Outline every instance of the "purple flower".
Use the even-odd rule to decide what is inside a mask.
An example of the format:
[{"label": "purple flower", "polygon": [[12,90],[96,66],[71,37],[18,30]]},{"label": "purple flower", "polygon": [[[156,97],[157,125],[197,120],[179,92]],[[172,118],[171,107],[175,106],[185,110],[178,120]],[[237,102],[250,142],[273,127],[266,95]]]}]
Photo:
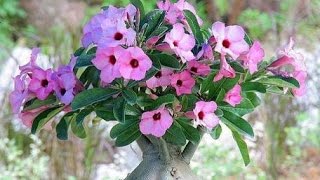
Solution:
[{"label": "purple flower", "polygon": [[52,79],[52,75],[53,71],[51,69],[45,70],[38,68],[36,68],[32,70],[32,75],[31,80],[28,87],[29,91],[34,93],[37,98],[41,100],[45,100],[53,91],[54,85],[55,87],[55,83]]}]

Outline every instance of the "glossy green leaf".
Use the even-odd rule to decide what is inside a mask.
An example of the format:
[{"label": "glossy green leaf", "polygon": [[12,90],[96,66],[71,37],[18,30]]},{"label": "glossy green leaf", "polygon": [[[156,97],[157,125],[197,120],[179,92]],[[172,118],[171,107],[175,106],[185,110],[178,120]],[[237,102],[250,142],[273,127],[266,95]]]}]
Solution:
[{"label": "glossy green leaf", "polygon": [[140,13],[140,17],[143,18],[145,14],[145,12],[143,4],[140,0],[130,0],[131,4],[133,4],[138,10],[139,8]]},{"label": "glossy green leaf", "polygon": [[254,106],[249,99],[245,98],[243,98],[240,104],[239,104],[234,107],[225,102],[218,103],[220,109],[229,111],[239,115],[240,116],[242,116],[251,112],[254,110]]},{"label": "glossy green leaf", "polygon": [[248,148],[246,143],[242,138],[240,134],[234,131],[232,131],[233,137],[233,138],[236,142],[241,154],[243,160],[246,167],[250,162],[250,158]]},{"label": "glossy green leaf", "polygon": [[192,32],[196,39],[198,43],[198,44],[202,45],[200,44],[204,43],[204,40],[202,32],[197,20],[196,16],[190,11],[188,10],[184,10],[184,14],[187,21],[192,31]]},{"label": "glossy green leaf", "polygon": [[83,91],[76,95],[72,103],[71,104],[72,109],[75,110],[85,107],[92,104],[106,100],[116,94],[119,93],[119,90],[108,88],[92,88],[94,89],[90,89]]},{"label": "glossy green leaf", "polygon": [[33,121],[31,130],[32,134],[34,134],[40,131],[40,129],[42,129],[46,123],[47,123],[55,116],[59,113],[61,112],[64,107],[52,107],[54,108],[50,108],[46,110],[45,110],[38,115]]},{"label": "glossy green leaf", "polygon": [[148,24],[148,26],[145,31],[145,36],[148,38],[163,22],[165,16],[165,12],[162,10],[156,9],[146,14],[142,21],[140,25],[143,26],[144,24]]},{"label": "glossy green leaf", "polygon": [[151,105],[150,108],[152,109],[156,109],[160,107],[161,105],[173,103],[175,99],[175,96],[172,94],[166,94],[168,95],[161,96],[155,100],[154,101]]},{"label": "glossy green leaf", "polygon": [[244,135],[247,135],[251,137],[254,137],[254,133],[252,128],[250,124],[245,120],[241,117],[234,113],[224,110],[223,113],[223,118],[221,118],[222,122],[228,126],[229,127]]},{"label": "glossy green leaf", "polygon": [[83,54],[85,55],[80,55],[77,59],[75,67],[77,68],[81,67],[90,66],[92,65],[92,61],[91,63],[92,59],[96,58],[95,57],[95,54]]},{"label": "glossy green leaf", "polygon": [[112,128],[110,132],[110,137],[114,139],[121,135],[127,131],[136,131],[134,130],[139,129],[138,124],[139,126],[139,118],[137,117],[131,117],[126,119],[128,120],[124,123],[119,123]]},{"label": "glossy green leaf", "polygon": [[251,104],[255,107],[259,106],[261,104],[261,100],[257,94],[253,92],[246,92],[245,95],[248,100],[250,100]]},{"label": "glossy green leaf", "polygon": [[182,130],[176,122],[174,122],[172,126],[169,128],[164,136],[164,138],[166,141],[166,142],[180,146],[182,146],[186,144],[186,138]]},{"label": "glossy green leaf", "polygon": [[81,55],[85,50],[85,48],[83,47],[78,48],[74,53],[74,57],[75,55],[76,57]]},{"label": "glossy green leaf", "polygon": [[290,77],[284,78],[286,77],[276,76],[271,76],[273,77],[263,78],[257,81],[263,84],[275,86],[282,87],[295,88],[299,88],[299,82],[295,79]]},{"label": "glossy green leaf", "polygon": [[217,102],[222,101],[223,101],[226,94],[226,91],[222,88],[219,93],[215,101]]},{"label": "glossy green leaf", "polygon": [[243,92],[248,92],[252,91],[255,92],[266,93],[266,86],[261,83],[257,82],[245,82],[241,84],[241,88]]},{"label": "glossy green leaf", "polygon": [[136,103],[137,99],[137,94],[131,89],[124,89],[122,92],[122,94],[125,100],[130,104],[131,104],[131,105]]},{"label": "glossy green leaf", "polygon": [[113,108],[113,112],[115,119],[121,123],[124,123],[125,121],[125,115],[126,101],[124,99],[120,98],[115,102],[115,104]]},{"label": "glossy green leaf", "polygon": [[103,110],[97,110],[95,111],[97,116],[102,119],[106,121],[112,121],[116,120],[114,116],[113,111]]},{"label": "glossy green leaf", "polygon": [[222,129],[220,124],[219,124],[211,130],[210,134],[212,138],[216,140],[219,139],[220,135],[221,135]]},{"label": "glossy green leaf", "polygon": [[40,100],[36,98],[33,99],[27,102],[26,103],[23,109],[23,111],[27,111],[39,108],[43,106],[50,106],[57,105],[57,101],[55,96],[54,95],[50,95],[44,100]]},{"label": "glossy green leaf", "polygon": [[77,115],[76,113],[73,117],[72,115],[71,122],[71,127],[73,134],[74,134],[79,138],[83,139],[87,137],[86,131],[84,126],[83,123],[77,123],[76,120]]},{"label": "glossy green leaf", "polygon": [[193,110],[195,106],[195,104],[198,100],[198,98],[194,95],[190,94],[192,95],[183,95],[182,98],[181,103],[182,107],[182,111],[186,112],[187,111]]},{"label": "glossy green leaf", "polygon": [[179,69],[180,68],[180,64],[178,60],[173,56],[168,54],[160,53],[156,53],[158,54],[151,54],[148,56],[152,59],[157,59],[160,63],[161,65],[175,69]]},{"label": "glossy green leaf", "polygon": [[68,132],[70,124],[70,120],[74,114],[74,112],[70,112],[64,115],[56,126],[56,128],[57,138],[61,140],[68,140]]},{"label": "glossy green leaf", "polygon": [[89,109],[84,109],[79,112],[76,117],[76,121],[77,125],[82,124],[86,116],[87,116],[94,110],[91,108]]},{"label": "glossy green leaf", "polygon": [[200,138],[200,134],[199,131],[195,128],[189,123],[191,121],[188,119],[176,119],[176,120],[178,123],[182,128],[182,130],[186,138],[194,144],[198,143],[199,142],[201,137]]}]

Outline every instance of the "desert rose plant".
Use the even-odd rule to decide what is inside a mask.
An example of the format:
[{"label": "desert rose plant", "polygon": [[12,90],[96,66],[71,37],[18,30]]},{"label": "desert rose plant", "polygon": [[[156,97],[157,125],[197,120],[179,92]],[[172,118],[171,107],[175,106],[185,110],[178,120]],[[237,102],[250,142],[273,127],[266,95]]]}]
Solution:
[{"label": "desert rose plant", "polygon": [[21,73],[14,78],[14,90],[10,95],[10,101],[14,112],[18,114],[24,124],[30,128],[33,134],[44,128],[51,128],[51,121],[56,121],[55,126],[57,137],[62,140],[68,139],[69,128],[79,138],[86,138],[86,130],[91,121],[117,121],[109,133],[117,146],[126,146],[136,141],[143,152],[143,160],[137,168],[127,176],[127,179],[151,180],[156,179],[198,179],[190,170],[189,163],[203,135],[207,133],[217,140],[222,132],[222,123],[225,131],[230,130],[246,166],[250,162],[248,150],[244,137],[254,137],[253,129],[243,116],[252,112],[260,103],[261,94],[272,93],[293,96],[302,96],[306,89],[305,83],[307,75],[302,55],[293,50],[293,39],[277,52],[273,62],[263,61],[265,54],[259,41],[252,41],[241,26],[235,25],[228,26],[221,22],[215,22],[210,29],[202,28],[202,21],[191,4],[183,0],[173,3],[168,0],[158,2],[156,10],[146,13],[140,0],[133,0],[126,8],[105,7],[86,24],[83,30],[82,47],[75,51],[68,65],[63,65],[56,69],[44,69],[38,66],[37,61],[42,61],[38,57],[39,49],[34,48],[29,63],[20,67]]}]

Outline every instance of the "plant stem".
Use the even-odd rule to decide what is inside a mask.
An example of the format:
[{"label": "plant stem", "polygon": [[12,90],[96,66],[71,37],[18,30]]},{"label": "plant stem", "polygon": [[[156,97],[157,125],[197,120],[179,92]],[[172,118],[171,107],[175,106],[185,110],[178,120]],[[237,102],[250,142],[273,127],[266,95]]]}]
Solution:
[{"label": "plant stem", "polygon": [[171,158],[168,147],[167,148],[167,144],[163,138],[160,138],[159,141],[159,145],[160,145],[159,149],[160,153],[160,158],[165,164],[169,164],[171,160]]},{"label": "plant stem", "polygon": [[151,143],[146,137],[142,135],[141,137],[136,140],[137,143],[139,147],[143,153],[148,150],[150,150],[151,147],[152,149],[152,145]]},{"label": "plant stem", "polygon": [[198,147],[204,134],[205,134],[206,130],[204,127],[198,126],[197,130],[198,129],[200,133],[200,138],[199,142],[195,143],[195,144],[190,141],[188,143],[184,149],[182,153],[182,157],[183,161],[187,163],[188,164],[189,164],[191,160],[194,155],[194,154]]}]

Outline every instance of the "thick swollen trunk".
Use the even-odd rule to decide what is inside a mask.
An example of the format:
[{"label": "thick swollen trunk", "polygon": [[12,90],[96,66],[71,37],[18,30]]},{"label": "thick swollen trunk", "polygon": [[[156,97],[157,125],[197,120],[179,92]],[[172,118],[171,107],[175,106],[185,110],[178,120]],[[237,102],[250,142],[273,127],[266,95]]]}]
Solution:
[{"label": "thick swollen trunk", "polygon": [[170,163],[167,164],[160,159],[159,156],[155,155],[156,156],[145,157],[143,160],[135,170],[127,176],[126,180],[178,180],[176,179],[183,180],[195,180],[200,179],[195,175],[194,175],[190,168],[188,164],[181,159],[179,158],[172,159]]},{"label": "thick swollen trunk", "polygon": [[[143,136],[137,140],[137,142],[143,153],[143,160],[132,173],[128,174],[127,178],[124,180],[178,180],[197,180],[199,179],[192,171],[189,165],[190,161],[200,143],[194,144],[190,142],[183,149],[179,147],[166,143],[163,139],[159,139],[152,137],[147,137]],[[201,136],[205,133],[200,128]]]}]

